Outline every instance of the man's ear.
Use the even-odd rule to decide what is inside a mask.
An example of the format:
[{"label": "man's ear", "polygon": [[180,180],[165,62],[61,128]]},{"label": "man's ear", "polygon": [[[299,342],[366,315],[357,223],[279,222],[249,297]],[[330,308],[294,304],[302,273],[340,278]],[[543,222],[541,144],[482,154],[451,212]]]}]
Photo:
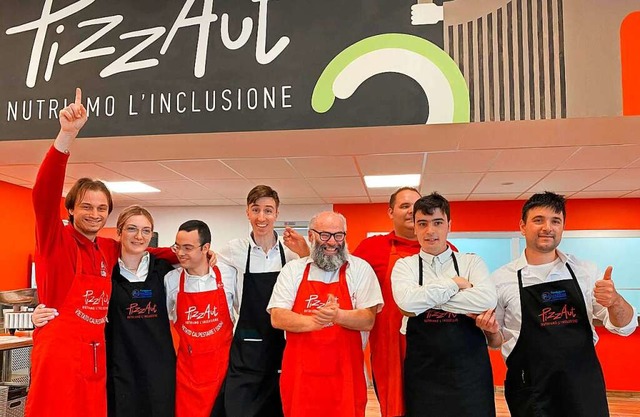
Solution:
[{"label": "man's ear", "polygon": [[393,208],[389,207],[388,210],[388,217],[391,219],[393,219]]}]

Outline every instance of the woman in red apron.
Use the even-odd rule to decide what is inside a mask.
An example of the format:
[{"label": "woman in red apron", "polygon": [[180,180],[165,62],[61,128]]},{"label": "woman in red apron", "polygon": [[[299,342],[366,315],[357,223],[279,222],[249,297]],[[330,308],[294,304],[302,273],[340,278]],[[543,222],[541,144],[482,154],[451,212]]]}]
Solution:
[{"label": "woman in red apron", "polygon": [[[361,335],[359,331],[349,330],[338,325],[331,325],[320,330],[302,333],[288,332],[282,367],[281,389],[284,417],[364,417],[367,397],[363,365],[364,361]],[[338,282],[328,284],[318,281],[308,281],[310,263],[306,267],[296,297],[292,311],[299,314],[312,315],[313,309],[307,307],[306,301],[310,295],[317,295],[319,300],[327,300],[330,294],[335,295],[340,305],[340,309],[351,310],[353,307],[346,280],[346,272],[347,262],[340,269]]]},{"label": "woman in red apron", "polygon": [[209,417],[227,372],[233,325],[230,317],[219,268],[213,267],[218,289],[195,293],[188,293],[184,291],[185,273],[184,268],[180,275],[180,287],[177,297],[176,306],[177,318],[175,326],[180,338],[177,360],[176,377],[176,417]]}]

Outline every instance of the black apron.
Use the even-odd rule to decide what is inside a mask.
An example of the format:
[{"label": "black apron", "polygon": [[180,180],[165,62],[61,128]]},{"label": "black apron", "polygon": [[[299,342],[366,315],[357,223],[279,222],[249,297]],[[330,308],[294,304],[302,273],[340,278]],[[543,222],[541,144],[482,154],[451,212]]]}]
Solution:
[{"label": "black apron", "polygon": [[149,254],[149,271],[145,282],[130,282],[120,275],[119,265],[115,266],[112,276],[113,287],[108,313],[108,322],[106,326],[108,415],[112,417],[170,417],[175,415],[175,374],[176,361],[166,304],[166,293],[164,285],[164,276],[174,268],[168,263]]},{"label": "black apron", "polygon": [[[279,272],[250,273],[251,244],[249,245],[244,277],[242,301],[238,321],[231,346],[229,366],[225,389],[225,406],[227,417],[277,417],[283,415],[279,387],[279,382],[282,359],[285,344],[284,331],[272,328],[270,316],[266,310]],[[286,263],[283,246],[278,241],[282,265]]]},{"label": "black apron", "polygon": [[522,323],[519,337],[513,350],[506,360],[507,370],[505,385],[505,395],[512,417],[542,417],[561,416],[584,417],[609,417],[603,374],[594,348],[593,335],[582,292],[572,268],[566,263],[572,279],[544,283],[523,287],[521,270],[517,270],[522,316]]},{"label": "black apron", "polygon": [[[475,325],[475,321],[463,314],[457,314],[431,308],[417,316],[408,319],[406,334],[407,349],[404,366],[405,399],[406,417],[424,417],[428,416],[441,417],[460,417],[464,416],[483,417],[494,417],[496,413],[492,372],[486,340],[483,332]],[[419,285],[423,286],[423,261],[419,255]],[[460,275],[456,257],[452,253],[452,258],[457,275]]]}]

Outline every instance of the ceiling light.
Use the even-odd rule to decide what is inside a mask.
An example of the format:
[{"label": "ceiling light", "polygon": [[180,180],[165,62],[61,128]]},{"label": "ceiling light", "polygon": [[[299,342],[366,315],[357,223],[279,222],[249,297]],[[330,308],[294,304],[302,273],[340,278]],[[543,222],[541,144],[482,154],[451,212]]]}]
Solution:
[{"label": "ceiling light", "polygon": [[160,190],[150,186],[138,181],[120,181],[116,182],[104,182],[107,187],[111,192],[118,193],[149,193],[160,192]]},{"label": "ceiling light", "polygon": [[406,186],[417,187],[420,183],[420,174],[410,174],[406,175],[382,175],[364,176],[365,183],[368,188],[396,188]]}]

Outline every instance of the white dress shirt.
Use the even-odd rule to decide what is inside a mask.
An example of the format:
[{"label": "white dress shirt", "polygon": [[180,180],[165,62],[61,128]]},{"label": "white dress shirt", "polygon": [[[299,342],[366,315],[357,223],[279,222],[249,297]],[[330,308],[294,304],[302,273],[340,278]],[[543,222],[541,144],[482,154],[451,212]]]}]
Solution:
[{"label": "white dress shirt", "polygon": [[[164,282],[167,296],[167,308],[169,319],[173,322],[177,321],[176,306],[177,296],[180,284],[180,278],[183,268],[180,267],[166,274]],[[217,290],[216,276],[211,267],[209,267],[209,273],[203,276],[192,276],[185,272],[185,282],[184,289],[186,293],[194,293]],[[235,270],[225,265],[217,264],[220,271],[230,315],[232,321],[235,321],[233,311],[235,275]]]},{"label": "white dress shirt", "polygon": [[513,349],[518,339],[521,327],[522,317],[517,271],[522,268],[522,277],[523,287],[549,282],[572,279],[566,264],[570,265],[574,273],[585,300],[587,313],[592,330],[594,345],[598,340],[598,336],[594,329],[592,321],[594,317],[602,321],[607,330],[623,336],[631,334],[637,326],[637,317],[635,307],[633,311],[633,317],[630,323],[622,327],[616,327],[611,323],[607,309],[596,302],[593,292],[596,280],[602,279],[602,274],[598,272],[597,267],[594,263],[580,260],[556,249],[559,259],[549,264],[537,266],[528,265],[524,251],[518,259],[502,267],[494,272],[491,277],[496,286],[498,297],[498,303],[496,309],[496,318],[501,327],[503,336],[505,341],[501,348],[505,361]]},{"label": "white dress shirt", "polygon": [[[460,291],[458,285],[451,279],[458,275],[454,267],[451,248],[447,248],[444,252],[436,256],[431,255],[423,251],[418,254],[400,259],[396,262],[391,275],[392,290],[394,299],[401,310],[418,315],[430,309],[437,309],[457,314],[478,313],[494,308],[497,300],[495,287],[489,277],[489,271],[483,260],[476,254],[455,253],[461,277],[468,280],[474,287]],[[423,260],[423,285],[419,285],[419,257]],[[400,333],[405,334],[407,318],[405,316]]]},{"label": "white dress shirt", "polygon": [[144,282],[148,276],[150,260],[149,253],[145,252],[136,270],[136,271],[129,270],[126,266],[121,258],[118,259],[118,262],[121,276],[122,276],[130,282]]},{"label": "white dress shirt", "polygon": [[286,262],[299,258],[299,256],[290,250],[284,245],[279,237],[274,246],[266,252],[259,246],[255,242],[251,236],[245,238],[231,240],[218,254],[218,259],[219,263],[223,263],[235,269],[237,276],[235,287],[234,302],[235,311],[239,314],[242,301],[244,276],[247,258],[248,247],[251,247],[250,256],[250,272],[260,273],[265,272],[279,272],[283,266],[281,262],[279,243],[283,245]]}]

